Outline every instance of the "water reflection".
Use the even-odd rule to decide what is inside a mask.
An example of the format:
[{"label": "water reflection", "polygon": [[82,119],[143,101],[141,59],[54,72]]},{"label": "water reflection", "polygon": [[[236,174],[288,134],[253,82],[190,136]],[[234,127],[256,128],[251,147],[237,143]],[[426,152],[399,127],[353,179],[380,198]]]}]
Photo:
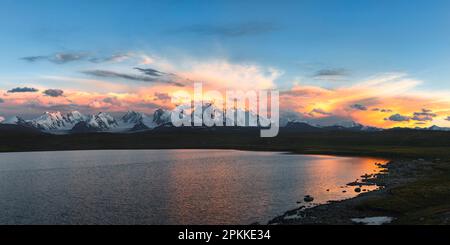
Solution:
[{"label": "water reflection", "polygon": [[322,156],[311,156],[264,152],[254,152],[223,150],[125,150],[121,151],[82,151],[62,152],[0,153],[0,224],[247,224],[257,221],[263,223],[276,216],[299,205],[295,203],[302,199],[304,195],[309,194],[315,197],[314,203],[351,197],[356,195],[352,188],[339,188],[365,174],[380,171],[374,162],[385,163],[383,159]]}]

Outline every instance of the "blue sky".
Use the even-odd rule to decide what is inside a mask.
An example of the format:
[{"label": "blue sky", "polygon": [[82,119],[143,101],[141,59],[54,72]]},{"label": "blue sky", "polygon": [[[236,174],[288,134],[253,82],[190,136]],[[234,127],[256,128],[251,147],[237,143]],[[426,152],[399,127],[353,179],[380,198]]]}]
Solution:
[{"label": "blue sky", "polygon": [[[407,72],[427,81],[425,85],[431,88],[440,88],[450,85],[446,78],[450,72],[450,7],[448,1],[344,1],[199,1],[38,1],[3,1],[0,11],[0,33],[1,71],[3,75],[21,75],[26,71],[30,72],[34,70],[18,58],[33,55],[40,55],[63,51],[85,51],[103,53],[134,50],[148,50],[171,56],[181,51],[198,57],[220,55],[237,62],[248,61],[280,67],[286,71],[286,80],[291,76],[307,76],[313,74],[315,69],[346,69],[353,78],[381,72],[398,71]],[[251,29],[235,36],[220,32],[220,28],[245,28],[246,24]],[[251,27],[259,29],[252,33]]]},{"label": "blue sky", "polygon": [[[59,76],[85,78],[87,74],[80,74],[80,70],[91,69],[95,64],[87,62],[67,62],[62,65],[49,62],[28,62],[22,57],[45,56],[61,53],[75,53],[98,57],[105,57],[121,53],[134,52],[153,54],[173,62],[182,57],[189,56],[199,60],[224,59],[233,64],[250,63],[265,67],[273,67],[283,72],[274,82],[280,89],[290,89],[295,83],[331,88],[350,85],[379,74],[392,73],[403,73],[422,82],[416,89],[430,92],[445,90],[449,87],[450,67],[450,1],[400,0],[368,0],[262,1],[123,1],[104,0],[88,1],[48,0],[34,1],[0,0],[0,89],[7,90],[16,85],[20,86],[37,83],[42,86],[58,86],[53,82],[44,80],[41,76]],[[67,82],[60,87],[68,87]]]}]

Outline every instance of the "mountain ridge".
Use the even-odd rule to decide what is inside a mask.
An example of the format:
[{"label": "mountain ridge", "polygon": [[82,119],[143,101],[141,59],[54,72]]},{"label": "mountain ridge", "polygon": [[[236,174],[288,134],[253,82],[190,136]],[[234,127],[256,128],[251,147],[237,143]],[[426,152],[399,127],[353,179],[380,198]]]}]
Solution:
[{"label": "mountain ridge", "polygon": [[[44,132],[57,134],[64,133],[108,132],[112,133],[131,132],[136,132],[155,129],[159,127],[174,127],[171,123],[171,111],[159,108],[150,116],[143,113],[130,110],[125,113],[117,119],[107,112],[100,112],[90,115],[85,115],[77,111],[70,111],[64,114],[58,111],[52,112],[46,112],[34,119],[29,120],[25,120],[19,116],[16,116],[3,120],[0,124],[7,125],[18,125],[24,127],[33,128]],[[307,122],[295,120],[288,120],[286,124],[281,126],[285,131],[311,132],[342,131],[364,131],[371,132],[389,130],[418,130],[441,131],[450,131],[450,128],[441,127],[434,125],[427,128],[402,128],[398,127],[387,129],[378,128],[364,125],[353,121],[348,121],[333,125],[325,126],[313,125]],[[244,111],[245,117],[247,121],[251,112]],[[212,105],[206,105],[200,109],[204,111]],[[229,119],[224,116],[224,125]],[[193,117],[196,110],[193,110],[190,116]],[[245,123],[242,127],[248,127],[248,123]],[[236,115],[237,110],[232,113]],[[183,115],[190,115],[183,112]],[[214,113],[224,113],[215,111]]]}]

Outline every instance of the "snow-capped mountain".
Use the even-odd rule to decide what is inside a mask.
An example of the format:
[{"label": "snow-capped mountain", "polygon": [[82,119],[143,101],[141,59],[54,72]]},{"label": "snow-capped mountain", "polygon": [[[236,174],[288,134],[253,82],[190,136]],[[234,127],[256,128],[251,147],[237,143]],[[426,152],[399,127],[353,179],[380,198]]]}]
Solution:
[{"label": "snow-capped mountain", "polygon": [[8,118],[1,122],[3,124],[18,124],[19,122],[20,120],[21,122],[21,118],[17,116],[13,116],[13,117]]},{"label": "snow-capped mountain", "polygon": [[[54,133],[87,132],[128,132],[150,130],[159,127],[172,127],[171,118],[171,111],[163,109],[157,109],[153,114],[149,116],[143,113],[134,111],[129,111],[117,119],[105,112],[101,112],[93,115],[84,115],[77,111],[72,111],[65,114],[58,112],[46,112],[37,118],[29,120],[16,116],[2,120],[0,124],[13,124],[38,129],[45,132]],[[335,124],[326,126],[320,125],[314,125],[308,122],[281,118],[280,121],[284,120],[288,122],[280,127],[286,130],[303,131],[333,131],[337,130],[360,131],[380,131],[384,129],[368,126],[352,121],[345,121]],[[244,125],[249,126],[249,117],[255,117],[260,120],[265,120],[265,126],[270,120],[248,111],[234,109],[228,114],[211,104],[205,104],[193,109],[188,105],[181,113],[181,117],[189,117],[192,119],[196,116],[196,112],[207,113],[211,113],[212,118],[223,117],[223,125],[232,120],[229,116],[234,115],[235,119],[238,112],[243,113],[245,122]],[[417,128],[421,130],[444,131],[450,131],[450,128],[444,127],[440,127],[435,125],[428,128]]]},{"label": "snow-capped mountain", "polygon": [[139,131],[152,129],[161,125],[165,124],[170,123],[170,111],[159,109],[154,112],[153,116],[148,116],[143,113],[133,111],[129,111],[117,120],[112,116],[106,113],[102,112],[95,115],[91,115],[85,120],[79,122],[70,130],[73,132],[120,132]]},{"label": "snow-capped mountain", "polygon": [[171,122],[171,111],[166,110],[162,109],[158,109],[154,112],[153,117],[152,119],[151,119],[153,127],[167,124]]},{"label": "snow-capped mountain", "polygon": [[119,125],[115,118],[109,114],[104,112],[100,112],[97,114],[88,116],[82,120],[78,121],[71,129],[72,132],[89,132],[106,131],[110,131],[118,127]]},{"label": "snow-capped mountain", "polygon": [[37,118],[33,120],[29,121],[33,127],[43,130],[47,131],[51,130],[55,130],[70,129],[70,126],[74,126],[67,122],[66,120],[60,112],[45,112],[44,114]]},{"label": "snow-capped mountain", "polygon": [[343,121],[330,126],[324,127],[322,128],[335,129],[345,130],[360,131],[381,131],[382,129],[370,126],[366,126],[361,124],[354,121]]},{"label": "snow-capped mountain", "polygon": [[[160,117],[160,113],[159,110],[163,111],[162,109],[158,109],[156,112],[155,110],[153,117],[150,117],[143,113],[133,111],[129,111],[124,115],[119,120],[117,129],[122,131],[126,130],[135,131],[145,130],[154,128],[163,123],[159,121],[161,119],[157,119],[159,123],[154,122],[156,121],[154,120]],[[168,113],[170,117],[170,112],[168,112]]]},{"label": "snow-capped mountain", "polygon": [[[223,125],[227,125],[227,123],[232,124],[236,126],[241,126],[254,127],[262,125],[266,126],[270,124],[270,120],[255,113],[251,111],[239,109],[240,108],[235,108],[224,111],[221,109],[210,103],[206,103],[201,106],[197,106],[190,115],[188,110],[185,114],[192,117],[194,121],[198,117],[197,113],[202,115],[209,114],[212,119],[217,118],[223,118]],[[256,122],[256,125],[250,125],[250,118]],[[244,117],[237,117],[240,112]],[[170,119],[170,113],[169,116]]]},{"label": "snow-capped mountain", "polygon": [[[29,121],[27,121],[20,117],[16,116],[9,118],[0,123],[2,124],[6,124],[17,125],[26,127],[35,128],[35,124],[34,124]],[[39,130],[41,130],[40,128]]]},{"label": "snow-capped mountain", "polygon": [[75,124],[82,121],[84,121],[88,118],[86,116],[77,111],[72,111],[68,113],[67,113],[65,118],[67,122],[69,122],[73,124]]},{"label": "snow-capped mountain", "polygon": [[107,113],[101,112],[97,114],[89,116],[87,120],[86,119],[87,124],[93,127],[101,129],[111,129],[117,127],[118,125],[117,121],[115,120],[113,116],[112,116]]},{"label": "snow-capped mountain", "polygon": [[427,130],[438,131],[450,131],[450,128],[448,127],[441,127],[434,125],[432,126],[426,129],[429,129]]},{"label": "snow-capped mountain", "polygon": [[25,120],[20,117],[16,116],[7,119],[0,123],[4,124],[12,124],[30,127],[45,131],[53,131],[70,130],[76,123],[80,121],[85,120],[85,116],[75,110],[64,115],[59,112],[46,112],[37,118],[30,120]]}]

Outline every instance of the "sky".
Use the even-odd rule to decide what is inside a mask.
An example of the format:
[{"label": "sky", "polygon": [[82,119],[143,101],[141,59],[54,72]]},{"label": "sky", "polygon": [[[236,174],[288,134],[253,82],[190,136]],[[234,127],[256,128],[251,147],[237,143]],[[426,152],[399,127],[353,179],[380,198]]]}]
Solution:
[{"label": "sky", "polygon": [[279,89],[282,116],[323,125],[353,120],[366,125],[381,127],[427,127],[433,125],[450,126],[450,2],[437,0],[376,0],[252,1],[137,1],[98,0],[94,1],[44,0],[38,1],[0,0],[0,119],[18,115],[29,119],[46,111],[63,111],[77,110],[86,114],[104,111],[118,113],[133,110],[151,114],[156,108],[171,108],[170,96],[179,89],[190,90],[193,81],[203,82],[206,89]]}]

